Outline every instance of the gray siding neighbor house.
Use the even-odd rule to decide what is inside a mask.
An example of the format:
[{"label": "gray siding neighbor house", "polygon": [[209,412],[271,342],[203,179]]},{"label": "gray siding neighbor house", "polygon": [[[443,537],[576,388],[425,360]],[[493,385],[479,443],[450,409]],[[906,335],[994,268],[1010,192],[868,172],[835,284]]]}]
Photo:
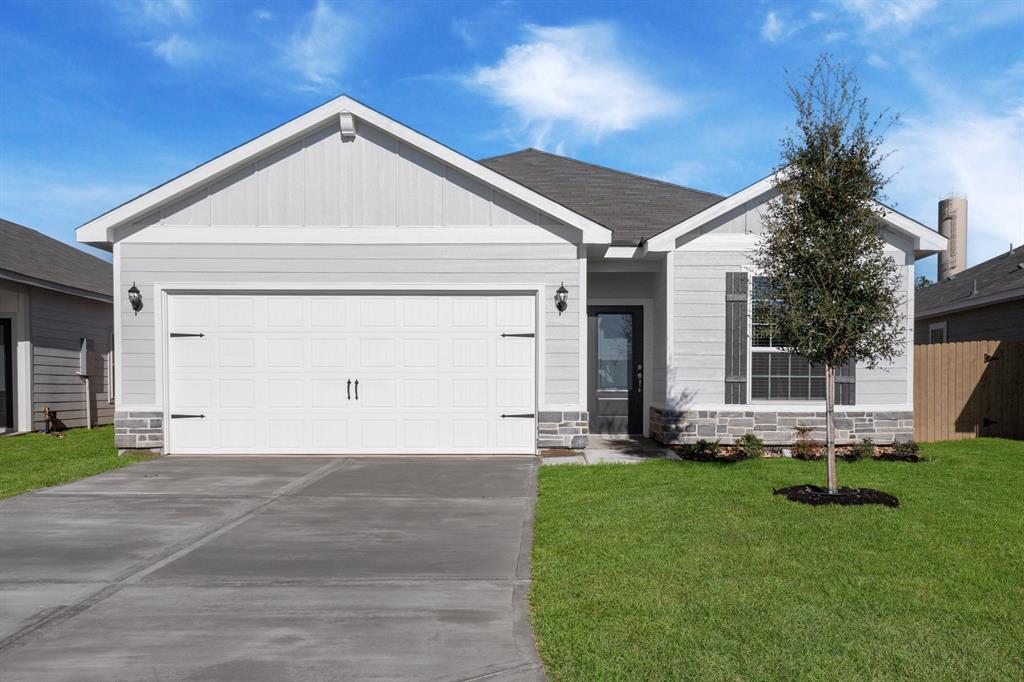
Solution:
[{"label": "gray siding neighbor house", "polygon": [[111,381],[113,328],[112,271],[111,264],[28,228],[0,219],[0,389],[0,433],[39,430],[45,428],[44,409],[48,407],[56,428],[87,426],[87,414],[93,425],[112,423],[114,410]]},{"label": "gray siding neighbor house", "polygon": [[[749,257],[763,229],[762,212],[775,193],[771,175],[729,196],[715,195],[530,149],[477,162],[344,95],[193,169],[77,228],[78,240],[113,251],[117,375],[115,420],[117,447],[185,454],[250,453],[535,453],[539,448],[584,448],[590,434],[646,434],[666,443],[715,438],[727,442],[750,430],[773,442],[791,442],[793,424],[823,425],[823,370],[777,348],[750,320],[763,288]],[[913,426],[913,342],[908,333],[906,352],[884,367],[850,367],[840,379],[840,436],[844,441],[869,435],[879,441],[911,437]],[[878,226],[904,282],[906,327],[912,327],[914,260],[946,249],[945,237],[887,208]]]},{"label": "gray siding neighbor house", "polygon": [[917,308],[915,314],[915,343],[922,344],[979,340],[1024,341],[1024,246],[1020,246],[917,291]]}]

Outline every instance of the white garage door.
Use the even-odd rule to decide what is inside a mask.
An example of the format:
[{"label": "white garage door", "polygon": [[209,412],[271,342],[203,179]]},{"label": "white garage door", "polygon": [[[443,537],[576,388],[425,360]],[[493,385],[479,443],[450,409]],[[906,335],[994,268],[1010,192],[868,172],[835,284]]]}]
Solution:
[{"label": "white garage door", "polygon": [[169,451],[176,454],[271,453],[533,453],[535,448],[535,305],[533,296],[513,295],[207,295],[177,294],[169,297],[168,330]]}]

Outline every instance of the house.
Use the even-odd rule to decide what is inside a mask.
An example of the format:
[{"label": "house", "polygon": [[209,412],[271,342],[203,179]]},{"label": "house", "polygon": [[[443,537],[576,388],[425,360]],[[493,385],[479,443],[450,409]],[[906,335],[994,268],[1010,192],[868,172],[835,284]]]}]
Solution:
[{"label": "house", "polygon": [[46,426],[45,409],[49,411],[51,427],[60,428],[112,423],[114,415],[112,384],[113,301],[111,264],[21,225],[0,219],[0,433],[40,430]]},{"label": "house", "polygon": [[[152,190],[79,227],[78,240],[113,251],[116,321],[118,447],[158,449],[172,453],[532,453],[538,448],[583,448],[590,433],[644,433],[665,442],[734,436],[752,430],[775,442],[789,440],[796,419],[822,424],[822,372],[772,347],[770,337],[750,327],[750,309],[758,303],[748,256],[762,228],[760,214],[774,190],[770,176],[726,198],[531,150],[477,162],[343,95]],[[840,436],[908,439],[912,431],[912,338],[905,354],[883,368],[852,367],[841,377]],[[906,325],[913,319],[914,260],[945,248],[945,238],[893,210],[880,226],[906,285]]]},{"label": "house", "polygon": [[1024,246],[1020,246],[917,291],[917,304],[915,312],[915,343],[920,344],[983,340],[1024,341]]}]

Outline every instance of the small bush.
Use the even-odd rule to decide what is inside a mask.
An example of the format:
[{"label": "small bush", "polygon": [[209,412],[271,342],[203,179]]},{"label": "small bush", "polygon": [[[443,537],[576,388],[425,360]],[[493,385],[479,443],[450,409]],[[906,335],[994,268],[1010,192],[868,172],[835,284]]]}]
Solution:
[{"label": "small bush", "polygon": [[875,444],[871,438],[866,437],[851,447],[845,450],[841,456],[843,460],[850,462],[866,458],[871,458],[875,456],[876,450]]},{"label": "small bush", "polygon": [[902,457],[917,455],[919,454],[919,445],[916,441],[910,440],[911,441],[895,442],[893,445],[891,454]]},{"label": "small bush", "polygon": [[797,438],[790,452],[794,458],[804,460],[815,460],[820,458],[820,444],[810,436],[813,432],[813,427],[805,426],[794,426],[793,430]]},{"label": "small bush", "polygon": [[718,441],[709,441],[705,439],[700,439],[696,443],[683,445],[680,449],[679,453],[683,458],[698,461],[713,461],[719,453],[720,446]]},{"label": "small bush", "polygon": [[764,441],[752,433],[748,433],[739,438],[735,443],[737,452],[748,458],[758,458],[763,456],[765,451]]}]

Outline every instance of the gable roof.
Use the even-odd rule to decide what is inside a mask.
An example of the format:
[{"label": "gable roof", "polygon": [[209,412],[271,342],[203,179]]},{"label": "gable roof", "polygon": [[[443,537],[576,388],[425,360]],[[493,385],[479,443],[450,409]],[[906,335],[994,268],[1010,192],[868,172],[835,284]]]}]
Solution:
[{"label": "gable roof", "polygon": [[229,175],[255,159],[284,147],[331,120],[344,128],[352,125],[349,117],[353,116],[440,160],[490,186],[564,223],[580,230],[585,243],[610,243],[612,231],[599,223],[533,190],[370,108],[346,95],[341,95],[207,162],[168,181],[80,226],[76,231],[78,241],[106,247],[116,240],[115,229],[186,196],[193,189]]},{"label": "gable roof", "polygon": [[915,291],[915,317],[920,318],[942,313],[981,306],[1024,296],[1024,245],[960,272],[947,279]]},{"label": "gable roof", "polygon": [[108,301],[112,300],[113,277],[111,264],[64,243],[31,229],[0,218],[0,278],[62,291],[73,294]]},{"label": "gable roof", "polygon": [[[774,190],[776,173],[773,173],[689,217],[654,237],[645,244],[645,249],[649,251],[670,251],[674,249],[676,239],[705,225],[709,222],[724,215],[748,202],[766,197]],[[919,258],[937,253],[947,248],[948,240],[936,231],[883,204],[875,203],[884,213],[882,220],[889,226],[912,239],[914,243],[915,256]]]},{"label": "gable roof", "polygon": [[520,151],[481,160],[481,164],[613,230],[612,244],[637,245],[721,200],[722,196],[529,148]]}]

